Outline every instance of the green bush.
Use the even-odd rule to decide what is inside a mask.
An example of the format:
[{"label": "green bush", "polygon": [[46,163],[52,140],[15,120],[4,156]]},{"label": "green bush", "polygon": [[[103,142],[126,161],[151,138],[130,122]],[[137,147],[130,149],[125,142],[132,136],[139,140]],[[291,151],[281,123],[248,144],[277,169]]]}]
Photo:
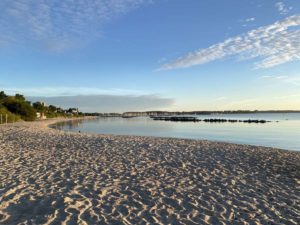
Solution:
[{"label": "green bush", "polygon": [[[21,121],[21,117],[18,115],[16,115],[7,110],[5,107],[1,107],[0,105],[0,119],[2,114],[2,123],[5,123],[6,121],[6,116],[7,114],[7,118],[9,123],[14,122]],[[1,123],[1,118],[0,120],[0,125]]]}]

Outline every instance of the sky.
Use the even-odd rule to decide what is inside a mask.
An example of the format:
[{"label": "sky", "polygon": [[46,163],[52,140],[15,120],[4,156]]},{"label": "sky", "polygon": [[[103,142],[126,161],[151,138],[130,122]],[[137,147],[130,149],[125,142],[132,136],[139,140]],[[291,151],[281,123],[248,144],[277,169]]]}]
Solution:
[{"label": "sky", "polygon": [[160,110],[180,111],[211,110],[300,110],[300,0],[128,0],[0,0],[0,89],[9,94],[21,93],[32,101],[42,101],[65,108],[76,107],[85,112],[114,112]]}]

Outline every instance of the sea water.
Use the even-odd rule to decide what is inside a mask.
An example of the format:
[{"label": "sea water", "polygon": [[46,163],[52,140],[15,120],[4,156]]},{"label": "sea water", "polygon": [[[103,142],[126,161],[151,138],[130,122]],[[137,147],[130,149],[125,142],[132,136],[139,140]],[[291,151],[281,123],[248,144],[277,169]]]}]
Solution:
[{"label": "sea water", "polygon": [[290,150],[295,150],[300,151],[300,113],[254,113],[252,114],[225,114],[203,115],[197,115],[199,119],[219,118],[230,119],[254,119],[267,120],[272,122],[262,124],[250,123],[217,123],[195,122],[180,122],[162,121],[154,120],[148,117],[120,118],[122,117],[100,117],[94,120],[87,120],[67,122],[54,125],[53,127],[67,131],[82,132],[88,132],[102,134],[129,135],[167,137],[181,138],[218,141],[243,144],[247,144],[279,148]]}]

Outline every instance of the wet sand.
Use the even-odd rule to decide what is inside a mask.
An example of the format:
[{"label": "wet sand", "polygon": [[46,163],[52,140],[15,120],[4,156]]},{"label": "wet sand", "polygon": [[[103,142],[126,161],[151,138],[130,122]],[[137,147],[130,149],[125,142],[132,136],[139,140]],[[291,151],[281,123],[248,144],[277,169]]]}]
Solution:
[{"label": "wet sand", "polygon": [[270,148],[205,141],[163,138],[103,135],[64,132],[48,128],[52,120],[43,122],[21,123],[0,126],[0,224],[296,224],[300,224],[300,153]]}]

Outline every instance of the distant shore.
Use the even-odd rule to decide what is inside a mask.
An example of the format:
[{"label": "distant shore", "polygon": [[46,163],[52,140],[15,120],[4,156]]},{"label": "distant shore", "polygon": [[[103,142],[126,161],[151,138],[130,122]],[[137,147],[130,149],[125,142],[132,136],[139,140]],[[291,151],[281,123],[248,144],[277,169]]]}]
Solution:
[{"label": "distant shore", "polygon": [[222,111],[137,111],[118,113],[114,112],[108,113],[86,113],[86,115],[100,116],[105,117],[127,117],[146,116],[165,116],[186,115],[217,115],[238,114],[262,114],[273,113],[277,114],[284,113],[300,113],[300,110],[224,110]]},{"label": "distant shore", "polygon": [[21,223],[44,224],[58,224],[62,223],[85,224],[234,224],[268,224],[300,224],[300,152],[287,151],[270,148],[205,141],[186,140],[182,139],[89,134],[65,132],[48,128],[50,124],[66,120],[55,119],[35,122],[22,122],[0,126],[0,224],[17,224]]}]

